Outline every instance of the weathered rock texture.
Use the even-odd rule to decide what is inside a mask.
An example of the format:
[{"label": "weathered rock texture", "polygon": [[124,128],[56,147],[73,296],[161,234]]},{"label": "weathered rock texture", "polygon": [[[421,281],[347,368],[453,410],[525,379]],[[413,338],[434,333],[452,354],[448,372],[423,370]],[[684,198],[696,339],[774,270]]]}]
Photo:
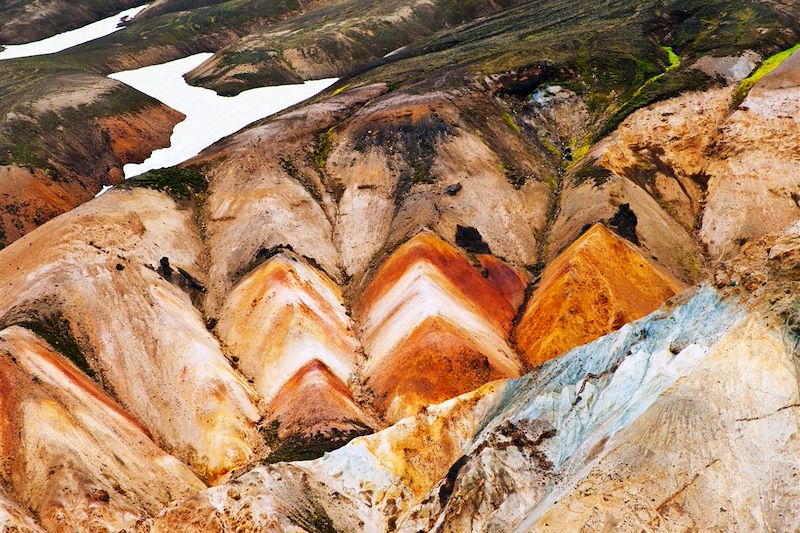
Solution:
[{"label": "weathered rock texture", "polygon": [[575,347],[593,340],[651,312],[682,289],[681,284],[662,272],[632,246],[601,225],[595,225],[552,262],[546,268],[522,315],[515,331],[516,346],[525,357],[529,365],[539,365]]},{"label": "weathered rock texture", "polygon": [[[722,1],[604,4],[557,1],[519,4],[479,3],[475,14],[498,13],[467,25],[443,30],[303,105],[232,135],[179,168],[150,172],[32,230],[0,251],[0,528],[4,531],[605,531],[793,531],[800,527],[800,404],[797,360],[800,347],[800,214],[797,210],[797,53],[744,93],[738,85],[746,70],[797,36],[794,2],[749,4],[743,11]],[[57,108],[52,130],[50,156],[9,143],[5,187],[15,197],[28,190],[67,210],[76,183],[46,169],[79,170],[146,156],[142,145],[162,141],[175,115],[143,100],[107,109],[109,85],[83,75],[87,92],[34,85],[17,110],[35,126]],[[166,0],[137,22],[157,46],[118,43],[131,64],[235,36],[230,22],[262,13],[236,31],[271,31],[298,14],[350,2],[235,2],[208,2],[182,14],[183,0]],[[12,85],[29,75],[53,85],[44,62],[19,64]],[[0,212],[4,225],[47,210],[28,200],[16,218]],[[81,148],[97,136],[104,142],[99,160]],[[178,36],[162,50],[161,23]],[[83,192],[101,183],[87,170]],[[65,145],[77,154],[80,165],[63,158]],[[99,62],[100,43],[82,58]],[[65,119],[84,126],[59,134]],[[421,14],[402,12],[394,15],[408,22]],[[293,64],[312,65],[299,52]]]}]

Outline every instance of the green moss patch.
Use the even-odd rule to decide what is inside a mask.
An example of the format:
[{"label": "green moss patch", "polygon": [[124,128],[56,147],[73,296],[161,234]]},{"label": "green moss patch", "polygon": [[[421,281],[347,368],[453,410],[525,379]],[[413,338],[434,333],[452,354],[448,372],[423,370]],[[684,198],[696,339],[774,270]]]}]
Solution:
[{"label": "green moss patch", "polygon": [[512,116],[508,112],[504,112],[502,116],[504,121],[512,130],[518,134],[522,133],[521,129]]},{"label": "green moss patch", "polygon": [[280,421],[273,420],[266,426],[261,428],[262,438],[270,450],[263,462],[267,464],[286,462],[310,460],[321,457],[326,453],[339,448],[358,436],[370,434],[374,431],[358,421],[352,420],[346,421],[355,428],[351,431],[333,430],[330,435],[315,435],[311,436],[295,434],[284,437],[279,437]]},{"label": "green moss patch", "polygon": [[57,316],[37,321],[25,321],[15,324],[31,331],[43,339],[55,350],[67,358],[86,375],[93,379],[97,376],[90,364],[89,364],[72,333],[69,322],[62,317]]},{"label": "green moss patch", "polygon": [[795,51],[800,50],[800,42],[794,46],[771,56],[764,61],[752,74],[740,82],[733,96],[733,107],[738,106],[745,98],[754,85],[771,72],[777,68],[780,64],[791,56]]},{"label": "green moss patch", "polygon": [[336,126],[333,126],[318,136],[313,156],[315,165],[320,171],[324,171],[327,160],[333,148],[336,132]]},{"label": "green moss patch", "polygon": [[204,175],[193,169],[172,167],[168,168],[153,170],[139,176],[129,179],[116,187],[122,189],[130,189],[139,187],[152,189],[164,192],[176,199],[185,200],[199,193],[204,193],[207,189],[207,182]]}]

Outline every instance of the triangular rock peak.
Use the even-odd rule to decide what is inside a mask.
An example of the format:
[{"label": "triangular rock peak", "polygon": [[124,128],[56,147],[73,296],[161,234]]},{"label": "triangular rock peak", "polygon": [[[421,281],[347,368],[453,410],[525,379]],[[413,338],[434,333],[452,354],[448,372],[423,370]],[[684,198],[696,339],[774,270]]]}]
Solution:
[{"label": "triangular rock peak", "polygon": [[360,297],[357,306],[363,342],[368,359],[364,373],[367,385],[374,394],[373,407],[390,421],[415,413],[422,406],[441,401],[476,388],[490,380],[519,375],[522,366],[507,341],[507,335],[527,280],[524,275],[497,259],[481,256],[482,273],[456,248],[431,232],[422,232],[396,249],[380,268]]},{"label": "triangular rock peak", "polygon": [[270,460],[306,458],[339,446],[354,436],[373,431],[378,423],[357,405],[347,385],[362,357],[338,286],[324,273],[293,253],[281,252],[251,272],[231,293],[223,307],[217,331],[241,372],[250,379],[266,404],[267,425],[262,432],[270,449]]},{"label": "triangular rock peak", "polygon": [[632,246],[600,224],[596,224],[557,257],[544,271],[540,282],[530,299],[514,333],[515,346],[529,365],[536,366],[556,357],[577,346],[587,343],[653,311],[683,288],[680,283],[654,265]]},{"label": "triangular rock peak", "polygon": [[267,409],[268,424],[263,432],[270,448],[269,461],[300,460],[317,457],[324,452],[337,448],[355,437],[373,432],[379,423],[357,404],[347,386],[322,361],[314,360],[303,367],[282,387]]}]

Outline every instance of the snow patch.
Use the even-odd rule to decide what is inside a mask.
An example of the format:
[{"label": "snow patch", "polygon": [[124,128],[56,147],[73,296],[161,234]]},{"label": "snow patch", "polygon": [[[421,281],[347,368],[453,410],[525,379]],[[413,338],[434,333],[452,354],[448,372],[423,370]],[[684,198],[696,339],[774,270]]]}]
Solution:
[{"label": "snow patch", "polygon": [[188,85],[183,76],[214,55],[210,53],[201,53],[170,62],[112,74],[108,77],[126,84],[184,114],[186,118],[173,129],[170,147],[154,151],[144,163],[124,165],[125,179],[142,174],[150,170],[174,166],[198,154],[206,147],[256,121],[294,105],[318,93],[336,82],[336,78],[308,81],[302,84],[265,87],[245,91],[234,97],[222,97],[212,90]]},{"label": "snow patch", "polygon": [[124,28],[121,24],[132,18],[149,6],[144,5],[123,11],[118,14],[77,29],[65,32],[39,41],[18,45],[2,45],[6,47],[0,52],[0,60],[4,60],[53,54],[109,35]]}]

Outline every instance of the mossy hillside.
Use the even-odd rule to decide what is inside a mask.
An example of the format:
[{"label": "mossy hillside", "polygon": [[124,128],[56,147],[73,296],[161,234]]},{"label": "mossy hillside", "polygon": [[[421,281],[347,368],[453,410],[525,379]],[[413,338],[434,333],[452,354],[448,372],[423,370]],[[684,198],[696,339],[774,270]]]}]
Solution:
[{"label": "mossy hillside", "polygon": [[60,316],[52,316],[42,320],[30,320],[17,323],[16,325],[23,327],[31,331],[43,339],[56,351],[71,361],[80,370],[90,378],[95,379],[96,374],[84,355],[77,341],[73,335],[68,321]]},{"label": "mossy hillside", "polygon": [[[149,106],[159,105],[156,101],[128,87],[121,86],[108,92],[101,98],[90,104],[43,110],[25,102],[18,102],[10,109],[0,104],[0,112],[6,111],[4,122],[0,123],[0,165],[13,164],[33,169],[38,168],[57,178],[64,172],[70,175],[70,170],[77,174],[102,178],[107,169],[97,167],[98,155],[101,151],[114,158],[109,139],[105,138],[97,126],[97,121],[107,117],[112,117],[127,113],[134,114]],[[81,159],[81,155],[95,155],[94,162]],[[29,96],[33,100],[40,95],[35,93]]]},{"label": "mossy hillside", "polygon": [[53,60],[73,66],[106,74],[118,69],[122,60],[128,61],[139,56],[145,56],[146,52],[172,50],[168,57],[162,57],[164,61],[211,49],[219,49],[233,40],[261,27],[303,10],[305,3],[300,0],[228,0],[199,6],[194,2],[190,9],[179,10],[177,5],[139,20],[125,29],[61,54]]},{"label": "mossy hillside", "polygon": [[[4,0],[0,5],[0,42],[8,44],[19,44],[48,37],[59,33],[77,28],[92,22],[115,14],[123,10],[140,5],[140,0],[84,0],[72,3],[66,10],[55,0]],[[47,16],[36,16],[36,14],[45,12]]]},{"label": "mossy hillside", "polygon": [[[221,54],[219,61],[210,75],[188,79],[191,83],[211,88],[222,94],[230,95],[261,85],[266,81],[290,83],[298,81],[302,76],[286,58],[286,50],[303,55],[316,77],[341,76],[365,71],[382,62],[384,55],[444,28],[451,27],[507,7],[521,4],[524,0],[505,0],[498,2],[483,0],[459,1],[441,0],[415,5],[405,0],[388,0],[380,2],[368,2],[364,0],[338,0],[319,5],[298,16],[269,27],[246,38]],[[247,67],[246,71],[239,72],[241,66]],[[411,6],[410,14],[406,9]]]},{"label": "mossy hillside", "polygon": [[195,169],[172,167],[171,168],[157,169],[129,179],[116,186],[120,189],[147,188],[167,193],[176,200],[186,200],[205,193],[208,186],[205,176]]},{"label": "mossy hillside", "polygon": [[465,78],[481,80],[488,75],[522,70],[537,64],[550,65],[538,82],[564,84],[581,95],[589,108],[593,122],[592,135],[572,148],[576,153],[610,130],[634,110],[651,103],[686,91],[710,86],[715,81],[690,68],[693,60],[705,54],[727,55],[740,54],[748,48],[759,52],[770,49],[800,33],[800,14],[789,19],[781,10],[762,5],[742,10],[739,3],[720,0],[693,1],[683,0],[656,1],[652,0],[615,2],[596,0],[577,4],[563,0],[550,2],[531,2],[477,22],[446,30],[413,46],[404,58],[381,66],[347,81],[359,83],[387,81],[419,91],[464,83]]}]

